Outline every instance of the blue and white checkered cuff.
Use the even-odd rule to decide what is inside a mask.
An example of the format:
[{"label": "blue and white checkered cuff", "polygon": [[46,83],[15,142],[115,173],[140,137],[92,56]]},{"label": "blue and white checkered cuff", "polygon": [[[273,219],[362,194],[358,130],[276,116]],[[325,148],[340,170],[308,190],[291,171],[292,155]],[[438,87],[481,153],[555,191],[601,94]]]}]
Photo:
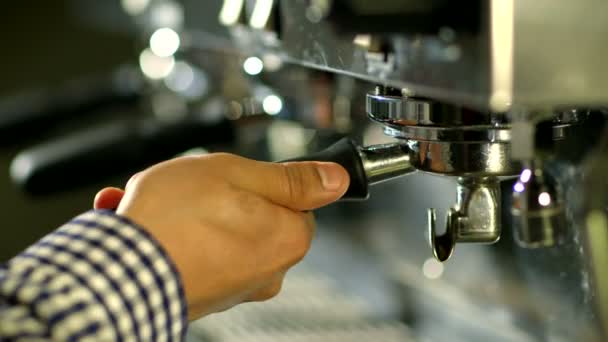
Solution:
[{"label": "blue and white checkered cuff", "polygon": [[4,269],[0,269],[0,323],[0,337],[47,337],[56,340],[68,340],[89,337],[95,340],[129,340],[160,341],[183,340],[187,323],[187,308],[182,285],[177,270],[164,250],[148,232],[129,220],[110,211],[90,211],[79,216],[33,245],[10,261]]}]

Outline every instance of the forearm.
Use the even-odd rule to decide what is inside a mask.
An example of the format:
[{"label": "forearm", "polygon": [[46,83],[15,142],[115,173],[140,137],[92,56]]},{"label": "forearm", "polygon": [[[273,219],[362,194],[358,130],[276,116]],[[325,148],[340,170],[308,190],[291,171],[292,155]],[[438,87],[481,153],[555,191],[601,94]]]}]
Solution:
[{"label": "forearm", "polygon": [[161,247],[146,232],[127,220],[108,212],[91,211],[76,218],[41,240],[10,261],[0,272],[0,340],[37,337],[59,340],[66,340],[90,337],[96,340],[178,340],[183,338],[187,321],[186,304],[178,273]]}]

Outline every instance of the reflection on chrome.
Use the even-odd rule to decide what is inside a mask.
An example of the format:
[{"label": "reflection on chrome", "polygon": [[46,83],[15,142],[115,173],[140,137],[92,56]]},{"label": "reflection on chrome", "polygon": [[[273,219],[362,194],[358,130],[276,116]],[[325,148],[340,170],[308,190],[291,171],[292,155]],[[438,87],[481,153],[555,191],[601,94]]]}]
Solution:
[{"label": "reflection on chrome", "polygon": [[521,174],[520,177],[520,181],[524,183],[526,183],[530,180],[532,173],[533,172],[529,169],[524,169]]}]

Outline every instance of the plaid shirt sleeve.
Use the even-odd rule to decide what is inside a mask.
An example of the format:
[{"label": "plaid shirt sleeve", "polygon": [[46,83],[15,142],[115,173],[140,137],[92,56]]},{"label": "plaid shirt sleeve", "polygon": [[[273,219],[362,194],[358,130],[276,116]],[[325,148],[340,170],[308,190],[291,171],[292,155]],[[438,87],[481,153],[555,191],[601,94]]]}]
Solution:
[{"label": "plaid shirt sleeve", "polygon": [[163,341],[184,340],[187,322],[187,310],[183,290],[177,270],[161,246],[146,231],[127,219],[108,211],[90,211],[79,216],[25,250],[0,268],[0,340],[48,340],[69,341],[80,340]]}]

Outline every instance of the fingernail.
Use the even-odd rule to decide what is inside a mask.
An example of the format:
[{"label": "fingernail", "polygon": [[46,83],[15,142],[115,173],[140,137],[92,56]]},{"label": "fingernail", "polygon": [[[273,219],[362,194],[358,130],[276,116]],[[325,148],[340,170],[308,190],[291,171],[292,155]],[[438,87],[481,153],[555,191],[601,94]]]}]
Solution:
[{"label": "fingernail", "polygon": [[329,163],[317,163],[317,170],[321,179],[323,187],[327,191],[337,191],[341,187],[343,180],[343,172],[336,165]]}]

